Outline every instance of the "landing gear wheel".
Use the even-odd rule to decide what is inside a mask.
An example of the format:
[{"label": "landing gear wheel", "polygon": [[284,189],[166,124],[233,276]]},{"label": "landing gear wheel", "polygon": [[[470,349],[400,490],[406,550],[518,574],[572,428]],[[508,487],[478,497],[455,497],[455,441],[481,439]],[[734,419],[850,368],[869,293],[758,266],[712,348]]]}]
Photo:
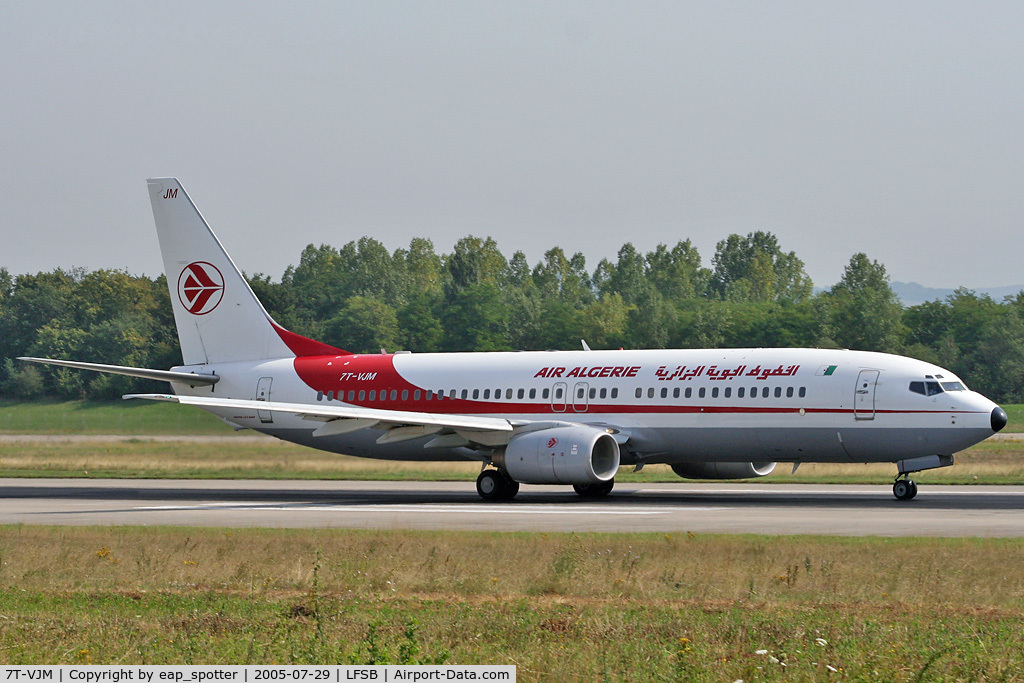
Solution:
[{"label": "landing gear wheel", "polygon": [[477,491],[481,498],[488,501],[495,501],[510,500],[515,497],[519,489],[519,484],[505,473],[492,469],[488,469],[481,472],[476,483]]},{"label": "landing gear wheel", "polygon": [[502,484],[502,480],[497,470],[485,470],[480,473],[476,482],[476,489],[481,498],[485,500],[496,500],[500,499],[500,495],[503,488]]},{"label": "landing gear wheel", "polygon": [[575,492],[579,495],[584,498],[596,499],[606,497],[612,490],[614,486],[614,479],[608,481],[595,484],[579,484],[573,485]]},{"label": "landing gear wheel", "polygon": [[502,488],[500,500],[512,500],[518,493],[520,486],[519,482],[513,480],[510,476],[503,472],[498,472],[502,482]]},{"label": "landing gear wheel", "polygon": [[894,482],[893,489],[893,495],[899,500],[911,500],[917,495],[918,489],[916,482],[909,479],[898,479]]}]

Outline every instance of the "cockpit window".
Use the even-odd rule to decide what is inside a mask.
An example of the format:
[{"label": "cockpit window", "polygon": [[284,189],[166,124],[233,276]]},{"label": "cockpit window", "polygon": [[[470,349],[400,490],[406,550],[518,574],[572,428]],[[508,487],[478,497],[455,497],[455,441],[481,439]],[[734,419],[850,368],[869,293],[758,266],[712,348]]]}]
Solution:
[{"label": "cockpit window", "polygon": [[963,386],[958,382],[951,382],[941,383],[934,381],[911,381],[908,389],[912,392],[927,396],[932,396],[943,393],[944,387],[956,387],[948,390],[964,390]]},{"label": "cockpit window", "polygon": [[966,387],[960,382],[942,382],[941,387],[946,391],[966,391]]}]

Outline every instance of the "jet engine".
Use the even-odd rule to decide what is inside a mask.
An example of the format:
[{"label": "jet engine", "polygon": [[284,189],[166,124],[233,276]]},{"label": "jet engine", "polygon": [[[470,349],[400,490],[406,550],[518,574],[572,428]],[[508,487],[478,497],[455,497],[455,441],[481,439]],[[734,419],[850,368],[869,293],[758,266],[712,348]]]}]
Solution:
[{"label": "jet engine", "polygon": [[766,476],[772,472],[776,466],[776,462],[688,462],[671,464],[672,470],[681,477],[690,479],[713,480],[756,478]]},{"label": "jet engine", "polygon": [[494,458],[495,465],[504,469],[512,479],[520,483],[537,484],[574,484],[581,485],[598,484],[612,480],[617,472],[620,461],[619,447],[614,438],[604,430],[582,426],[554,428],[520,434],[512,438],[503,452],[498,452]]}]

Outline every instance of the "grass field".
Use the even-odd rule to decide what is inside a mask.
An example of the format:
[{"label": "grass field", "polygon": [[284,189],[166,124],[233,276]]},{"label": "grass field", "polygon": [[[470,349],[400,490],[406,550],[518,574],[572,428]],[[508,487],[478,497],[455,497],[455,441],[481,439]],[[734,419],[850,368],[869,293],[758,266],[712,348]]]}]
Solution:
[{"label": "grass field", "polygon": [[[479,463],[418,463],[379,461],[327,453],[271,439],[180,442],[160,442],[139,437],[124,441],[103,440],[71,443],[58,440],[3,443],[0,447],[0,477],[176,478],[325,479],[474,481],[479,471]],[[1024,442],[988,442],[958,454],[955,467],[918,473],[914,479],[921,483],[984,484],[1024,482]],[[896,472],[893,464],[803,465],[794,476],[789,465],[782,463],[771,476],[757,481],[772,483],[889,483]],[[635,474],[628,466],[621,469],[616,482],[682,482],[666,465],[652,465]]]},{"label": "grass field", "polygon": [[21,402],[4,399],[0,401],[0,434],[104,434],[127,435],[161,435],[180,434],[229,436],[237,432],[213,415],[194,407],[140,400],[103,402],[83,401],[43,401]]},{"label": "grass field", "polygon": [[869,680],[1024,680],[1024,541],[984,539],[871,539],[695,535],[499,534],[460,532],[0,527],[0,663],[55,663],[507,663],[517,665],[520,680],[750,681]]}]

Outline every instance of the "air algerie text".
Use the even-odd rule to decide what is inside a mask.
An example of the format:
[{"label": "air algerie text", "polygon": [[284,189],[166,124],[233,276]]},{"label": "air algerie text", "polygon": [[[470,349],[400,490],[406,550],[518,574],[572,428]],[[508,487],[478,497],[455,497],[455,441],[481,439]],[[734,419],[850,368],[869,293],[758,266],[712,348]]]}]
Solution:
[{"label": "air algerie text", "polygon": [[577,366],[570,369],[563,367],[545,367],[536,373],[534,377],[556,378],[561,377],[584,377],[593,378],[622,377],[626,378],[635,377],[641,368],[640,366],[603,366],[597,367]]}]

